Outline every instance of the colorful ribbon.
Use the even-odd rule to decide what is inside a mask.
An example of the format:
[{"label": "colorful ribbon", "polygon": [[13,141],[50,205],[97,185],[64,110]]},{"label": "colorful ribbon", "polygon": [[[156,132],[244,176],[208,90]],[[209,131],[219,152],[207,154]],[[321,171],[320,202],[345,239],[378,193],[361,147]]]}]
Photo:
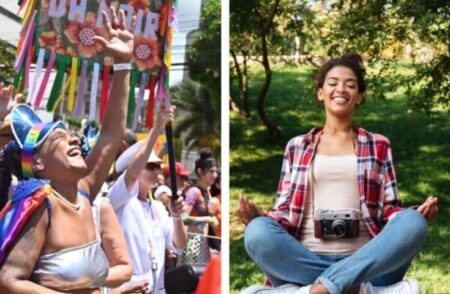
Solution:
[{"label": "colorful ribbon", "polygon": [[59,96],[59,94],[63,85],[64,76],[66,63],[66,58],[63,56],[58,56],[60,55],[57,56],[58,68],[57,73],[53,85],[48,102],[47,103],[47,111],[52,111],[55,107],[55,105]]},{"label": "colorful ribbon", "polygon": [[78,63],[78,57],[72,57],[71,71],[70,78],[70,84],[68,100],[68,105],[67,107],[69,112],[72,112],[74,107],[75,93],[77,79]]},{"label": "colorful ribbon", "polygon": [[35,74],[32,87],[31,86],[30,91],[27,99],[27,103],[35,104],[34,103],[34,97],[40,77],[41,74],[44,61],[45,54],[45,50],[44,48],[40,48],[39,50],[38,57],[36,65]]},{"label": "colorful ribbon", "polygon": [[152,75],[150,80],[149,87],[150,94],[149,95],[147,111],[146,122],[146,128],[150,130],[153,126],[153,115],[155,100],[155,88],[157,80],[157,76],[153,75]]},{"label": "colorful ribbon", "polygon": [[102,88],[100,106],[100,122],[104,121],[103,120],[103,117],[108,99],[109,85],[109,80],[108,82],[109,76],[109,69],[110,67],[106,65],[104,65],[102,77]]},{"label": "colorful ribbon", "polygon": [[56,53],[53,51],[51,51],[50,57],[45,71],[44,76],[35,99],[34,106],[36,108],[40,108],[46,87],[48,84],[49,79],[54,63],[56,57]]},{"label": "colorful ribbon", "polygon": [[141,73],[140,85],[138,95],[137,104],[135,108],[133,119],[132,128],[133,131],[136,131],[138,125],[139,119],[139,118],[143,104],[144,97],[145,91],[145,86],[147,82],[147,73],[143,72],[144,73]]},{"label": "colorful ribbon", "polygon": [[132,71],[130,77],[130,87],[128,103],[127,121],[127,125],[131,125],[133,117],[133,115],[135,111],[135,89],[137,81],[137,77],[138,73],[137,71]]},{"label": "colorful ribbon", "polygon": [[96,111],[97,97],[99,78],[99,73],[100,67],[98,63],[94,63],[93,68],[93,75],[91,87],[90,101],[89,114],[89,119],[90,121],[94,121],[96,117]]},{"label": "colorful ribbon", "polygon": [[73,115],[77,116],[81,116],[83,111],[84,99],[84,95],[86,91],[86,81],[87,67],[88,61],[84,59],[82,62],[81,72],[77,82],[77,92],[75,108],[73,112]]}]

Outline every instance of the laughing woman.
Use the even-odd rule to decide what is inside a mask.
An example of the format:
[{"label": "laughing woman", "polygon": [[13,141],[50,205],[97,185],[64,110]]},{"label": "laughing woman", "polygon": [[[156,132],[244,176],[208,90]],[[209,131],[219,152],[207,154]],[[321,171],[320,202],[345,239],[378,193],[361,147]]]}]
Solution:
[{"label": "laughing woman", "polygon": [[239,218],[247,225],[244,236],[246,249],[250,256],[265,273],[275,288],[256,286],[246,289],[245,293],[390,293],[420,293],[418,282],[414,280],[402,280],[411,262],[427,240],[427,221],[432,221],[437,213],[437,198],[431,196],[415,210],[401,208],[399,199],[390,143],[387,137],[353,126],[352,115],[355,108],[364,102],[365,85],[362,58],[358,55],[345,55],[328,61],[320,68],[317,78],[317,98],[325,107],[325,124],[290,140],[285,151],[275,208],[267,214],[261,213],[252,202],[241,196],[239,202]]},{"label": "laughing woman", "polygon": [[[102,220],[111,219],[111,208],[101,207],[98,211],[104,216],[100,217],[90,206],[93,200],[89,195],[96,196],[118,151],[125,128],[125,120],[129,87],[130,63],[133,47],[133,34],[125,29],[125,18],[121,10],[122,22],[119,23],[115,11],[112,10],[113,28],[107,15],[103,12],[108,38],[96,37],[92,39],[103,46],[113,56],[115,64],[122,64],[114,74],[112,93],[106,109],[100,138],[85,162],[81,155],[79,139],[67,131],[62,122],[44,124],[27,105],[16,105],[11,114],[13,131],[15,139],[5,147],[4,155],[10,171],[21,181],[16,188],[11,202],[2,213],[0,264],[0,293],[100,293],[100,286],[114,287],[119,285],[130,276],[129,258],[127,253],[123,254],[125,246],[123,242],[104,242],[120,229],[116,218],[116,230],[112,229]],[[8,221],[8,213],[14,212],[14,222],[17,214],[30,214],[29,218],[12,224],[5,235],[5,225]]]}]

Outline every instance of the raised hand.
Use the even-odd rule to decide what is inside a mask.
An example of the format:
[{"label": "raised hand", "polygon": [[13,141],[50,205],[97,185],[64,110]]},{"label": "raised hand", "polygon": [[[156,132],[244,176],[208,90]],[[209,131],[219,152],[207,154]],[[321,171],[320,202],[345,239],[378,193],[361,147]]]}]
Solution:
[{"label": "raised hand", "polygon": [[438,199],[437,197],[429,196],[426,201],[417,208],[417,211],[421,213],[429,223],[432,222],[437,215],[438,213]]},{"label": "raised hand", "polygon": [[23,103],[23,95],[21,94],[17,94],[12,100],[13,94],[13,87],[12,85],[5,87],[3,83],[0,83],[0,121],[3,121],[7,114],[9,114],[14,106],[19,103]]},{"label": "raised hand", "polygon": [[259,216],[264,216],[265,214],[258,209],[254,203],[247,199],[244,195],[240,194],[239,197],[237,212],[239,220],[246,225],[253,219]]},{"label": "raised hand", "polygon": [[120,23],[117,16],[115,7],[111,6],[112,18],[112,23],[105,11],[102,11],[103,18],[105,22],[105,27],[107,31],[108,35],[108,39],[106,39],[101,36],[94,36],[93,39],[97,41],[105,48],[107,52],[113,56],[115,63],[130,62],[132,57],[133,49],[133,44],[134,36],[133,34],[135,26],[135,16],[133,16],[131,25],[128,31],[125,24],[126,22],[125,14],[123,10],[119,10],[120,18]]},{"label": "raised hand", "polygon": [[158,131],[162,131],[169,122],[173,122],[174,120],[174,113],[176,108],[173,104],[171,107],[168,111],[166,109],[165,111],[165,106],[161,103],[156,120],[155,125],[155,129]]}]

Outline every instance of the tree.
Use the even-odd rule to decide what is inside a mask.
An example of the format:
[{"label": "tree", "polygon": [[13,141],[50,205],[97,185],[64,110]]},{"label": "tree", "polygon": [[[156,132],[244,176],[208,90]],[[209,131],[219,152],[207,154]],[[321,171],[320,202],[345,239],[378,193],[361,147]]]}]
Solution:
[{"label": "tree", "polygon": [[[398,1],[383,0],[369,1],[362,0],[354,1],[339,0],[341,1],[326,1],[326,14],[329,18],[322,30],[322,43],[329,55],[337,55],[346,52],[360,52],[369,58],[369,63],[384,63],[377,77],[372,78],[376,88],[380,87],[383,82],[380,78],[382,74],[393,70],[391,63],[385,62],[386,58],[392,58],[399,59],[404,58],[404,48],[409,45],[411,49],[411,56],[416,73],[412,76],[404,77],[395,76],[390,86],[406,85],[408,89],[409,103],[414,109],[421,109],[429,112],[434,106],[443,106],[448,108],[450,100],[450,77],[448,73],[450,69],[450,41],[449,37],[450,21],[450,14],[448,2],[443,0],[429,1],[424,0]],[[377,91],[377,95],[380,99],[384,97],[383,91]],[[427,52],[426,56],[420,56],[420,51]]]},{"label": "tree", "polygon": [[186,79],[185,81],[171,89],[173,102],[177,106],[177,110],[180,110],[180,114],[177,118],[174,125],[174,135],[179,136],[183,134],[188,150],[195,146],[202,147],[211,147],[215,154],[220,154],[220,119],[218,119],[218,112],[214,109],[210,92],[200,85]]},{"label": "tree", "polygon": [[14,64],[16,57],[14,48],[9,45],[5,42],[0,40],[0,81],[4,82],[7,81],[11,83],[13,79],[15,74],[14,69]]},{"label": "tree", "polygon": [[[272,75],[269,58],[269,54],[272,48],[270,42],[278,36],[276,29],[278,24],[274,17],[286,11],[285,7],[290,4],[286,2],[282,4],[280,0],[270,0],[260,1],[256,0],[246,1],[232,0],[230,3],[231,10],[230,11],[230,54],[232,55],[239,81],[241,105],[244,117],[249,117],[250,113],[248,109],[248,75],[247,66],[248,56],[258,56],[263,67],[265,76],[257,97],[257,111],[263,123],[267,128],[273,138],[278,138],[280,135],[279,127],[270,119],[265,110],[264,104],[267,93],[270,86]],[[238,62],[237,54],[241,54],[243,59],[242,63]],[[278,20],[284,20],[281,16]]]},{"label": "tree", "polygon": [[208,0],[202,7],[200,29],[196,34],[192,43],[188,50],[187,59],[189,66],[188,72],[191,79],[201,84],[205,90],[209,91],[215,111],[220,112],[221,59],[221,17],[220,0]]}]

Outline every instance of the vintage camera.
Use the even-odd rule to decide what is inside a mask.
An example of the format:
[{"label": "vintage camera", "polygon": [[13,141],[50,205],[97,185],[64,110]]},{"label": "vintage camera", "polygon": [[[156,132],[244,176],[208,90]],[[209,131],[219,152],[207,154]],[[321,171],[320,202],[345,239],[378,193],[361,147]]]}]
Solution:
[{"label": "vintage camera", "polygon": [[359,213],[356,209],[352,209],[316,209],[314,224],[315,234],[315,238],[326,239],[349,238],[354,238],[359,236]]}]

